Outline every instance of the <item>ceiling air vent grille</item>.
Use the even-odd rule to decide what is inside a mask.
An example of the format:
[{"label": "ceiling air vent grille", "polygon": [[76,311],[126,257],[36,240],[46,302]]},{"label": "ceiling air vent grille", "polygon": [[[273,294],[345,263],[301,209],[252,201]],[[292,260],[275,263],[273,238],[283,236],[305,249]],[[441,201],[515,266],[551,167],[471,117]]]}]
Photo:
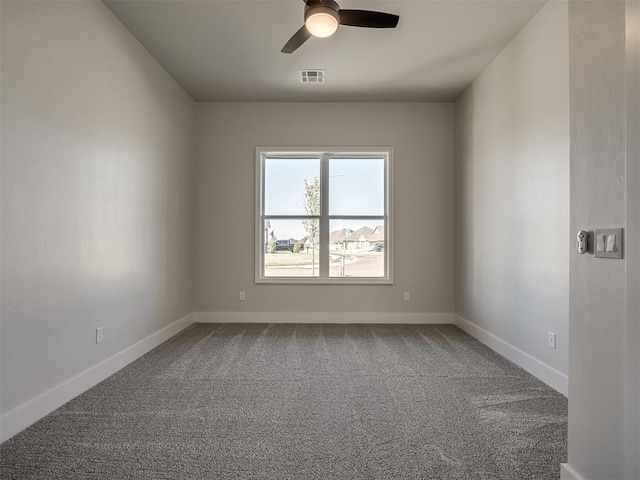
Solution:
[{"label": "ceiling air vent grille", "polygon": [[320,84],[325,83],[325,70],[300,70],[300,82],[304,84]]}]

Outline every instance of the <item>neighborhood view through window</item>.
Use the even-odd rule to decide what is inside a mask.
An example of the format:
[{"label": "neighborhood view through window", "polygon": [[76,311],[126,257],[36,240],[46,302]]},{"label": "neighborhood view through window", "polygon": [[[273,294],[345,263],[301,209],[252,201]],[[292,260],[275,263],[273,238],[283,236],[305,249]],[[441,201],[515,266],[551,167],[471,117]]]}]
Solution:
[{"label": "neighborhood view through window", "polygon": [[388,189],[389,153],[385,151],[380,153],[318,153],[290,154],[259,152],[260,197],[258,217],[260,230],[257,280],[282,279],[315,279],[336,282],[358,279],[389,280]]}]

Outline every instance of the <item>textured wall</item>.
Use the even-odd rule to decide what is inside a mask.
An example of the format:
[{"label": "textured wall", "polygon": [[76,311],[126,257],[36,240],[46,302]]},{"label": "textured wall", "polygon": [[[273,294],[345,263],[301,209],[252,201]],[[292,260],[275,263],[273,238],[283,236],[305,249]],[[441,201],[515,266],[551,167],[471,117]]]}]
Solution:
[{"label": "textured wall", "polygon": [[[572,1],[569,5],[570,44],[571,174],[571,230],[625,226],[625,126],[626,122],[625,73],[625,3],[605,1]],[[626,326],[625,291],[625,260],[604,260],[571,252],[571,291],[569,413],[569,464],[588,479],[625,479],[625,410],[624,406]]]},{"label": "textured wall", "polygon": [[[2,81],[2,254],[1,395],[2,412],[6,412],[191,312],[191,214],[192,210],[191,167],[193,102],[100,2],[2,2]],[[95,327],[104,326],[105,342],[95,345]]]},{"label": "textured wall", "polygon": [[626,245],[636,246],[626,250],[627,262],[627,330],[626,334],[627,348],[626,368],[627,374],[625,382],[627,391],[625,424],[627,431],[625,443],[626,449],[626,478],[640,478],[640,403],[640,249],[636,247],[640,244],[640,0],[626,0],[626,101],[627,115],[626,138]]},{"label": "textured wall", "polygon": [[[456,311],[458,315],[561,372],[567,375],[569,300],[569,140],[567,4],[552,2],[546,5],[478,78],[458,101],[457,109],[456,226]],[[548,330],[557,333],[557,350],[549,349],[546,343]]]},{"label": "textured wall", "polygon": [[[453,180],[454,158],[454,108],[453,104],[281,103],[202,103],[197,105],[196,128],[196,225],[195,311],[390,312],[453,312]],[[255,146],[328,146],[332,147],[394,146],[394,251],[395,269],[393,285],[274,285],[254,283],[255,173]],[[402,301],[402,291],[412,291],[411,302]],[[239,303],[237,293],[246,290],[247,300]]]}]

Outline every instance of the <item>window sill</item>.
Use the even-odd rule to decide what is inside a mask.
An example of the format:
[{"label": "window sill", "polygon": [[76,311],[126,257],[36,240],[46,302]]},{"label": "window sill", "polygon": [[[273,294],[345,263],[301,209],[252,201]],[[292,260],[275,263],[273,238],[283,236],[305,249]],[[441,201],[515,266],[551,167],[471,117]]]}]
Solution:
[{"label": "window sill", "polygon": [[393,284],[393,279],[389,278],[360,278],[356,277],[342,278],[315,278],[293,277],[285,277],[267,278],[256,278],[255,283],[258,284],[287,284],[324,285],[388,285]]}]

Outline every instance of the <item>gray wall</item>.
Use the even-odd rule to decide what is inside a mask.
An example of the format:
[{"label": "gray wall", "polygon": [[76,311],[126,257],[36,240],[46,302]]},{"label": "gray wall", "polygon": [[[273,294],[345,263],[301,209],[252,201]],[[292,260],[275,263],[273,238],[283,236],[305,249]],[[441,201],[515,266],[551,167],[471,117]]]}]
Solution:
[{"label": "gray wall", "polygon": [[[626,0],[626,94],[627,120],[626,135],[626,245],[640,245],[640,2],[636,0]],[[627,260],[627,327],[626,335],[627,345],[626,372],[626,415],[625,419],[626,433],[626,456],[625,461],[627,478],[640,478],[640,403],[640,248],[628,248],[626,252]]]},{"label": "gray wall", "polygon": [[[477,79],[457,102],[456,227],[456,314],[559,371],[567,375],[569,299],[569,106],[567,4],[560,2],[551,2],[545,6]],[[549,349],[546,343],[548,330],[557,333],[557,350]]]},{"label": "gray wall", "polygon": [[[1,398],[4,413],[165,326],[192,311],[191,254],[193,102],[100,2],[2,2],[2,69],[1,76],[2,98],[2,255]],[[105,342],[95,345],[95,327],[104,326]]]},{"label": "gray wall", "polygon": [[[637,141],[628,145],[629,151],[625,152],[625,133],[627,125],[627,108],[630,107],[630,119],[636,115],[635,128],[627,132],[629,139],[638,139],[637,114],[638,103],[628,102],[625,91],[639,88],[636,72],[634,85],[625,82],[634,78],[627,69],[637,62],[637,45],[626,53],[625,22],[625,2],[594,1],[570,2],[571,134],[571,230],[625,226],[625,220],[630,219],[626,248],[627,260],[602,260],[589,255],[571,254],[571,334],[569,397],[569,465],[587,479],[619,479],[638,478],[637,353],[638,348],[637,303],[627,301],[624,285],[637,285],[638,265]],[[634,177],[626,178],[626,162],[633,166]],[[637,300],[637,290],[628,292]],[[624,204],[635,197],[635,203]]]},{"label": "gray wall", "polygon": [[[453,274],[454,255],[453,244],[454,106],[450,104],[390,103],[378,104],[356,103],[203,103],[197,105],[196,164],[195,269],[195,310],[201,312],[214,311],[235,312],[280,311],[303,312],[452,312],[454,295]],[[347,286],[271,285],[254,283],[255,146],[327,146],[331,147],[394,146],[394,285],[351,285]],[[411,302],[402,302],[402,291],[411,291]],[[237,293],[246,290],[247,300],[239,303]]]}]

